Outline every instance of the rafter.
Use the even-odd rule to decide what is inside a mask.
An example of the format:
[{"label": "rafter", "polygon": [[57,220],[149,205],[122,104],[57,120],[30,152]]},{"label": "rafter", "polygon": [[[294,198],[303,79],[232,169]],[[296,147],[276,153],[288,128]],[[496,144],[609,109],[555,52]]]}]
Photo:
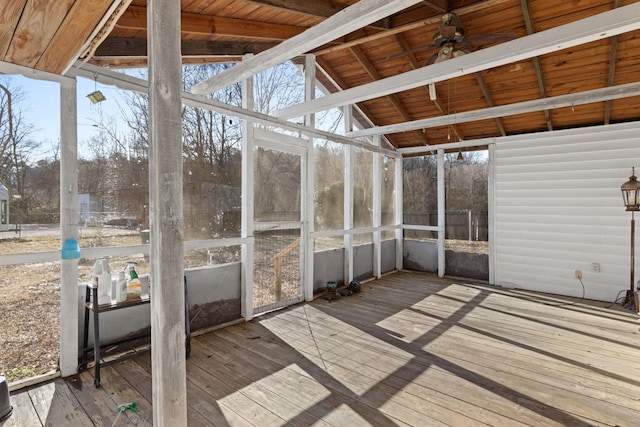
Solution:
[{"label": "rafter", "polygon": [[[316,75],[317,82],[322,84],[325,89],[330,92],[333,93],[340,91],[349,86],[339,76],[328,73],[331,69],[324,59],[320,58],[316,58],[316,64],[319,70]],[[352,109],[353,118],[354,122],[359,124],[360,128],[372,124],[370,117],[374,117],[368,108],[362,104],[355,104]],[[384,137],[384,141],[391,146],[393,145]]]},{"label": "rafter", "polygon": [[[618,38],[619,37],[615,36],[611,38],[611,43],[609,61],[609,69],[607,82],[607,86],[613,86],[615,77],[617,53]],[[605,104],[604,124],[607,125],[610,123],[611,109],[611,101],[607,100]],[[614,8],[619,8],[622,0],[615,0]]]},{"label": "rafter", "polygon": [[[349,49],[369,75],[374,81],[378,80],[382,77],[369,60],[359,46],[354,46]],[[412,120],[410,114],[399,98],[396,94],[392,94],[387,97],[394,107],[403,118],[404,121]],[[414,133],[419,140],[425,144],[429,142],[426,137],[422,132],[416,131]]]},{"label": "rafter", "polygon": [[[533,63],[540,94],[541,97],[546,97],[546,88],[539,58],[537,56],[532,58]],[[521,6],[525,23],[527,34],[531,35],[535,32],[529,6],[528,0],[521,0]],[[551,115],[549,111],[545,109],[544,113],[548,131],[553,131],[553,125],[551,119]]]},{"label": "rafter", "polygon": [[443,13],[449,11],[449,1],[447,0],[423,0],[423,3],[427,6],[437,11],[438,12]]},{"label": "rafter", "polygon": [[[330,0],[306,0],[302,2],[297,0],[244,0],[247,2],[279,9],[291,12],[296,12],[313,17],[328,18],[339,12],[348,6],[345,4]],[[385,30],[389,27],[382,21],[372,23],[367,27]]]},{"label": "rafter", "polygon": [[[216,17],[187,13],[181,13],[181,33],[244,37],[250,39],[281,41],[294,37],[306,30],[306,28],[286,25],[230,18]],[[147,30],[146,7],[136,6],[130,6],[118,21],[116,27],[138,30]]]},{"label": "rafter", "polygon": [[[614,36],[611,41],[610,53],[609,62],[609,70],[607,82],[607,86],[612,86],[614,82],[616,64],[617,52],[618,37]],[[610,123],[611,109],[611,100],[606,100],[605,107],[604,124],[607,125]]]},{"label": "rafter", "polygon": [[635,30],[640,28],[640,3],[635,3],[547,30],[480,50],[442,62],[346,90],[342,92],[273,112],[278,117],[294,117],[352,103],[366,100],[414,88],[425,84],[438,82],[538,56]]},{"label": "rafter", "polygon": [[[241,56],[248,53],[258,53],[275,46],[275,42],[268,43],[254,42],[237,42],[217,41],[195,40],[185,40],[183,39],[181,43],[181,51],[183,58],[192,57],[237,56]],[[116,59],[120,58],[125,60],[129,57],[146,57],[147,53],[147,43],[146,39],[134,38],[109,38],[102,43],[95,52],[94,59],[98,60],[108,58]]]},{"label": "rafter", "polygon": [[[599,102],[615,99],[621,99],[640,95],[640,82],[628,84],[553,97],[539,99],[466,112],[455,114],[456,123],[463,123],[541,111]],[[404,132],[419,129],[430,128],[447,125],[451,117],[433,117],[409,122],[372,128],[348,133],[349,137],[357,137]]]},{"label": "rafter", "polygon": [[295,0],[246,0],[247,2],[262,5],[268,6],[289,11],[293,11],[311,16],[322,17],[329,17],[333,15],[346,7],[345,4],[330,0],[326,1],[322,0],[306,0],[302,2]]},{"label": "rafter", "polygon": [[[494,107],[495,105],[493,98],[484,78],[481,72],[474,73],[477,82],[478,82],[484,97],[490,107]],[[502,119],[498,116],[495,120],[499,130],[502,136],[506,136],[506,133]]]}]

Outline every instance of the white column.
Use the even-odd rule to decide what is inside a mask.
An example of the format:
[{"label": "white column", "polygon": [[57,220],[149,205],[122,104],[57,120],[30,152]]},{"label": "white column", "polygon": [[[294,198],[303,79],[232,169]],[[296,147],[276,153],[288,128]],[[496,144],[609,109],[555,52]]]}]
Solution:
[{"label": "white column", "polygon": [[[373,212],[372,219],[374,228],[381,226],[381,190],[382,186],[381,167],[382,155],[374,152],[370,154],[373,156],[373,195],[372,199],[373,205]],[[381,233],[378,229],[373,232],[373,273],[376,278],[381,278]],[[374,142],[376,146],[380,146],[381,140],[380,135],[374,135]]]},{"label": "white column", "polygon": [[[305,216],[302,220],[304,225],[304,241],[306,241],[304,275],[305,285],[304,294],[307,301],[313,301],[314,279],[314,240],[311,234],[315,231],[314,192],[315,183],[314,146],[314,139],[310,136],[310,143],[306,153],[306,197],[303,199],[306,206],[303,210]],[[316,78],[316,56],[308,53],[305,57],[305,102],[315,98]],[[315,114],[309,114],[305,116],[305,125],[309,127],[315,127]]]},{"label": "white column", "polygon": [[149,145],[150,173],[149,185],[151,266],[151,306],[153,421],[154,426],[187,426],[187,409],[185,344],[184,261],[183,230],[183,191],[181,91],[180,3],[172,0],[153,0],[148,2],[147,21],[148,25],[149,99],[150,140]]},{"label": "white column", "polygon": [[[395,224],[402,226],[403,224],[403,157],[397,157],[395,163]],[[403,270],[403,249],[404,233],[402,227],[396,231],[396,270]]]},{"label": "white column", "polygon": [[445,273],[445,217],[446,213],[445,186],[445,179],[444,166],[445,154],[444,149],[437,149],[437,189],[438,211],[438,239],[437,243],[438,261],[438,277],[444,277]]},{"label": "white column", "polygon": [[[61,244],[68,240],[78,240],[78,208],[77,185],[77,87],[76,80],[69,80],[60,85],[60,116],[61,120],[60,149],[60,210]],[[72,375],[77,372],[79,349],[79,312],[78,259],[61,260],[60,341],[60,369],[62,377]]]},{"label": "white column", "polygon": [[496,263],[495,236],[495,168],[496,164],[495,157],[496,149],[495,144],[489,144],[488,147],[488,234],[489,256],[489,283],[493,285],[495,284],[495,277],[496,273],[495,269]]},{"label": "white column", "polygon": [[[353,199],[355,151],[353,145],[345,146],[344,181],[344,231],[350,231],[353,229]],[[344,279],[346,285],[354,278],[353,262],[353,239],[352,235],[348,233],[344,235]],[[348,132],[352,130],[352,109],[350,105],[344,107],[345,125],[345,131]]]},{"label": "white column", "polygon": [[[241,314],[247,321],[253,319],[253,277],[254,255],[254,242],[253,238],[254,232],[254,124],[247,120],[243,120],[242,145],[242,175],[241,192],[242,196],[241,217],[241,237],[250,238],[252,242],[242,245],[241,254]],[[248,78],[243,81],[242,92],[242,107],[249,110],[254,110],[254,78]],[[252,57],[249,53],[245,58]]]}]

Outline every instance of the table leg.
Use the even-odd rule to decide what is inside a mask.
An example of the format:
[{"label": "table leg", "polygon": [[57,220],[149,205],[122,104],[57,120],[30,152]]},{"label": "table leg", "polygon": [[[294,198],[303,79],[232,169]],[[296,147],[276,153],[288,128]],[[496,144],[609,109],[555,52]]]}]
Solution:
[{"label": "table leg", "polygon": [[96,387],[100,387],[100,363],[101,359],[100,352],[99,322],[99,312],[97,300],[98,300],[97,292],[97,288],[92,288],[93,300],[93,305],[94,337],[94,350],[95,372],[95,376],[94,383]]}]

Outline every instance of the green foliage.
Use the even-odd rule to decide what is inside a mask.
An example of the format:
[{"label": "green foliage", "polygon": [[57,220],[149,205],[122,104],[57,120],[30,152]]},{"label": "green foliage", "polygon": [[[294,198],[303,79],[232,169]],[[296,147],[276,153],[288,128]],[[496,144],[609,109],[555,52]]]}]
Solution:
[{"label": "green foliage", "polygon": [[7,372],[4,375],[6,379],[9,383],[36,376],[38,374],[33,367],[16,367],[11,369]]}]

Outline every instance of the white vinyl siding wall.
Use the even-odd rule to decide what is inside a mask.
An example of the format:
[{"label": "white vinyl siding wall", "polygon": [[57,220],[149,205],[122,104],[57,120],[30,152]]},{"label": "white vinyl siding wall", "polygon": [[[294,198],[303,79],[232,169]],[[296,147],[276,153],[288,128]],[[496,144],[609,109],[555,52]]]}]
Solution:
[{"label": "white vinyl siding wall", "polygon": [[[629,178],[632,166],[636,166],[640,173],[640,125],[635,123],[503,138],[495,142],[495,242],[495,283],[500,286],[521,288],[577,297],[582,296],[582,287],[575,275],[576,270],[582,270],[586,299],[613,301],[619,292],[629,288],[630,252],[630,228],[631,212],[625,212],[619,187]],[[600,272],[591,272],[592,263],[599,263]],[[637,269],[636,280],[640,279],[640,273]]]}]

